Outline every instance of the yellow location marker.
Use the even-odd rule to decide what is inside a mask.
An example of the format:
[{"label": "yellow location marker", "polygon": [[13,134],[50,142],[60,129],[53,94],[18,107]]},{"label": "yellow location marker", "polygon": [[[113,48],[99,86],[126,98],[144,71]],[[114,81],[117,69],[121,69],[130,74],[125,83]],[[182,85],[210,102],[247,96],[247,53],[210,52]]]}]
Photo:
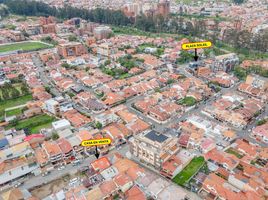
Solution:
[{"label": "yellow location marker", "polygon": [[182,49],[184,50],[199,49],[204,48],[208,48],[212,46],[212,43],[209,41],[202,41],[204,42],[200,42],[186,43],[182,44]]},{"label": "yellow location marker", "polygon": [[111,143],[111,139],[107,138],[106,139],[90,140],[86,140],[82,141],[81,145],[85,147],[90,146],[94,146],[107,145]]}]

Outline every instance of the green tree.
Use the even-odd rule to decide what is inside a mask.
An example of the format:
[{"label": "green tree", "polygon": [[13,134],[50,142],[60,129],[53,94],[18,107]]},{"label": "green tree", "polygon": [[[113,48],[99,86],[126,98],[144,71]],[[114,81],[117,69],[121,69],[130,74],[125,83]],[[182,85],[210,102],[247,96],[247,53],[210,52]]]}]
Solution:
[{"label": "green tree", "polygon": [[51,44],[56,45],[59,43],[52,38],[53,37],[47,36],[42,38],[41,37],[41,41],[43,41],[43,42]]},{"label": "green tree", "polygon": [[250,48],[251,46],[251,37],[252,39],[251,33],[247,30],[243,30],[238,33],[237,42],[235,44],[237,45],[234,47],[239,48]]},{"label": "green tree", "polygon": [[53,132],[52,135],[52,140],[54,140],[54,141],[58,139],[59,139],[59,135],[55,132]]},{"label": "green tree", "polygon": [[7,17],[9,15],[9,11],[7,6],[2,4],[0,4],[0,14],[1,18]]},{"label": "green tree", "polygon": [[243,68],[242,68],[238,66],[237,65],[234,69],[234,75],[241,80],[245,80],[247,75],[246,69],[245,71]]},{"label": "green tree", "polygon": [[188,21],[186,23],[186,31],[185,29],[186,33],[187,33],[192,36],[196,35],[195,34],[195,30],[193,25],[192,22]]},{"label": "green tree", "polygon": [[97,129],[101,129],[103,126],[100,122],[96,122],[95,126],[96,126]]},{"label": "green tree", "polygon": [[193,35],[201,36],[203,37],[207,35],[207,30],[206,25],[204,20],[200,19],[199,20],[195,20],[194,27],[193,26],[194,33]]},{"label": "green tree", "polygon": [[14,127],[18,125],[19,120],[16,118],[14,119],[9,122],[12,127]]},{"label": "green tree", "polygon": [[72,68],[71,67],[68,63],[65,63],[61,64],[61,66],[68,69],[68,68]]},{"label": "green tree", "polygon": [[10,93],[11,95],[12,100],[13,99],[19,97],[20,96],[20,92],[15,88],[12,88]]},{"label": "green tree", "polygon": [[176,61],[176,63],[181,64],[189,62],[193,60],[193,55],[187,51],[182,51],[180,52],[180,56]]},{"label": "green tree", "polygon": [[10,99],[10,96],[8,90],[6,88],[2,88],[2,96],[4,100],[6,100]]},{"label": "green tree", "polygon": [[263,119],[261,120],[260,120],[257,122],[257,126],[260,126],[266,123],[267,121],[267,119]]},{"label": "green tree", "polygon": [[234,0],[232,1],[236,4],[240,4],[244,3],[244,0]]},{"label": "green tree", "polygon": [[22,84],[21,89],[22,94],[24,95],[29,94],[29,90],[26,84],[24,84],[26,83]]},{"label": "green tree", "polygon": [[110,60],[106,60],[104,64],[106,66],[111,64],[111,61]]},{"label": "green tree", "polygon": [[173,83],[174,83],[174,79],[168,79],[167,84],[169,85]]},{"label": "green tree", "polygon": [[68,38],[69,41],[72,42],[77,41],[77,37],[74,35],[70,35]]}]

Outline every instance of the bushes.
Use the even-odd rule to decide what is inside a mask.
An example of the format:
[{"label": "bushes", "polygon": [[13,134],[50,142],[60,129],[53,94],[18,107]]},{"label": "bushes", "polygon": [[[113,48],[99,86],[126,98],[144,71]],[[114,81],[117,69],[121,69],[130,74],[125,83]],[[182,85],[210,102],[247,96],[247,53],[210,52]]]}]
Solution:
[{"label": "bushes", "polygon": [[186,97],[178,101],[178,104],[182,105],[191,106],[195,105],[196,103],[196,99],[192,97]]},{"label": "bushes", "polygon": [[5,83],[4,85],[0,87],[0,101],[4,101],[6,100],[18,98],[18,97],[29,94],[29,90],[26,84],[25,83],[15,84],[14,85],[9,83]]},{"label": "bushes", "polygon": [[234,69],[234,75],[241,80],[245,80],[247,76],[248,75],[252,73],[265,77],[268,77],[268,70],[265,69],[259,66],[252,66],[248,68],[246,68],[246,69],[239,66],[236,66]]}]

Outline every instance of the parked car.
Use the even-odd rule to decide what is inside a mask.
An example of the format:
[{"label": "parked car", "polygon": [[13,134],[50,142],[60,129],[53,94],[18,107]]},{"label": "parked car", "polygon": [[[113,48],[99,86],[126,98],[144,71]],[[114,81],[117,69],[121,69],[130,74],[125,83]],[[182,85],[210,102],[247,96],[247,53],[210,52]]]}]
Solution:
[{"label": "parked car", "polygon": [[52,172],[49,171],[47,171],[43,173],[42,174],[43,177],[46,176]]},{"label": "parked car", "polygon": [[81,164],[81,160],[77,159],[79,160],[74,160],[72,163],[73,167],[74,166]]},{"label": "parked car", "polygon": [[65,169],[65,166],[60,166],[58,169],[59,171]]},{"label": "parked car", "polygon": [[69,182],[69,186],[73,186],[74,185],[78,182],[79,182],[79,178],[78,177],[71,179]]},{"label": "parked car", "polygon": [[22,185],[24,182],[21,182],[17,181],[15,182],[14,183],[14,187],[16,188]]}]

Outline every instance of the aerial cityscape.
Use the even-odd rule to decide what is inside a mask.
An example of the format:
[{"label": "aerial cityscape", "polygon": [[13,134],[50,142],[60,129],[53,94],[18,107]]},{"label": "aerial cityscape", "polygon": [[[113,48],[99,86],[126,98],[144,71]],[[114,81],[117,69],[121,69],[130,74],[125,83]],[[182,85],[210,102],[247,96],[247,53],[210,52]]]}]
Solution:
[{"label": "aerial cityscape", "polygon": [[0,200],[268,200],[268,0],[0,0]]}]

